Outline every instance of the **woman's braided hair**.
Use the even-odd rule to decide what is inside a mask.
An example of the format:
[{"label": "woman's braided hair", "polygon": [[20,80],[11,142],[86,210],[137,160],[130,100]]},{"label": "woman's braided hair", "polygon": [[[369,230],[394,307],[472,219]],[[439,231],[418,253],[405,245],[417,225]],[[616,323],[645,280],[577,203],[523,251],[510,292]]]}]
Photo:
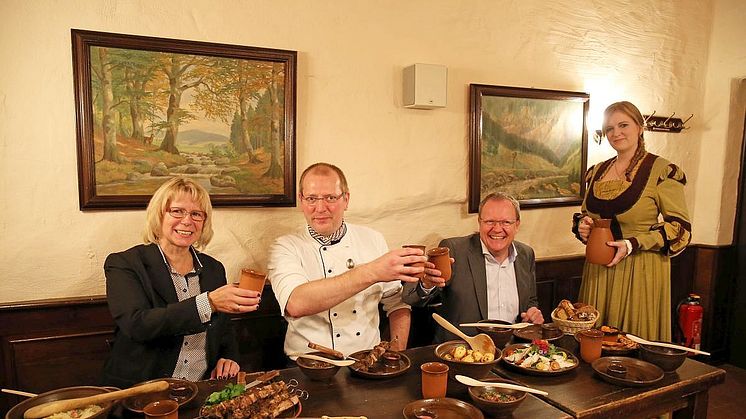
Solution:
[{"label": "woman's braided hair", "polygon": [[[622,112],[628,116],[640,127],[644,127],[645,122],[641,113],[635,105],[627,101],[620,101],[612,104],[607,107],[604,112],[604,121],[602,130],[605,134],[608,118],[615,112]],[[628,182],[631,182],[631,175],[634,169],[639,162],[646,154],[644,143],[643,133],[641,133],[638,139],[638,146],[625,172],[625,177]]]}]

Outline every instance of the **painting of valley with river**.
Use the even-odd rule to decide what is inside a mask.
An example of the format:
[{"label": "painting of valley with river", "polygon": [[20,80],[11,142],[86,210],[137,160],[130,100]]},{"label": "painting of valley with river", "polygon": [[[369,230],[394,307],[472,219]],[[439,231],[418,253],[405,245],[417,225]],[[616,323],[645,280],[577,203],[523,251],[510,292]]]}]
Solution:
[{"label": "painting of valley with river", "polygon": [[481,162],[480,199],[491,192],[502,192],[514,196],[523,204],[557,201],[580,202],[581,194],[581,179],[584,169],[583,151],[584,145],[584,101],[566,101],[492,96],[484,95],[482,99],[481,126]]},{"label": "painting of valley with river", "polygon": [[285,98],[287,62],[230,58],[94,46],[90,50],[91,88],[96,195],[151,195],[164,182],[174,176],[183,175],[194,178],[206,188],[213,197],[217,195],[282,195],[287,193],[284,180],[288,166],[285,149],[292,138],[287,139]]}]

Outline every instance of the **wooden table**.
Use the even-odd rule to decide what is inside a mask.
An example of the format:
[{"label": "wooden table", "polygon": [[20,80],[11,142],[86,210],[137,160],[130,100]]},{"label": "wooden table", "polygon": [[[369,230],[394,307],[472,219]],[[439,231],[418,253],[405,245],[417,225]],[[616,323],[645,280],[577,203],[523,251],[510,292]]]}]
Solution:
[{"label": "wooden table", "polygon": [[[424,362],[435,361],[434,346],[411,349],[404,352],[412,361],[412,367],[402,376],[383,380],[374,380],[353,376],[348,368],[341,368],[330,382],[311,381],[297,368],[280,370],[280,378],[287,382],[291,379],[299,380],[299,387],[309,392],[309,398],[301,402],[302,406],[301,417],[319,417],[323,415],[336,416],[365,416],[369,419],[386,419],[403,418],[402,409],[410,402],[421,399],[421,379],[419,366]],[[532,395],[527,395],[527,399],[514,411],[513,418],[571,418],[571,416]],[[467,402],[471,402],[465,386],[449,380],[448,397],[456,398]],[[190,403],[187,409],[180,410],[179,419],[187,419],[197,417],[199,408],[196,403]],[[204,401],[211,390],[208,382],[199,382],[200,393],[195,400]]]},{"label": "wooden table", "polygon": [[[647,418],[674,411],[674,418],[707,418],[708,392],[711,386],[725,382],[725,371],[688,358],[676,372],[666,374],[660,382],[648,387],[622,387],[605,382],[596,376],[590,364],[580,361],[580,366],[568,374],[554,377],[531,376],[505,369],[501,362],[495,371],[499,375],[548,392],[549,396],[538,396],[544,400],[577,418],[627,418],[634,417]],[[570,336],[566,336],[554,343],[578,355],[577,342]]]},{"label": "wooden table", "polygon": [[[607,383],[597,378],[589,364],[582,362],[578,368],[568,374],[552,377],[531,376],[506,370],[500,362],[494,372],[499,375],[548,392],[548,396],[529,395],[513,414],[513,418],[647,418],[674,410],[674,417],[705,418],[707,413],[708,390],[714,385],[724,382],[725,371],[688,358],[675,373],[666,374],[663,380],[649,387],[621,387]],[[302,403],[301,417],[340,416],[365,416],[371,419],[387,419],[400,418],[405,404],[421,399],[420,364],[435,360],[433,346],[405,350],[412,362],[412,367],[402,376],[385,380],[373,380],[352,376],[348,368],[342,368],[330,382],[311,381],[297,368],[280,370],[280,378],[286,381],[296,379],[300,383],[299,387],[309,392],[310,397]],[[216,388],[215,383],[199,382],[200,393],[193,403],[180,411],[180,419],[189,419],[197,416],[200,403]],[[456,382],[448,381],[448,397],[470,402],[466,387]],[[572,337],[565,337],[555,343],[577,354],[577,344]]]}]

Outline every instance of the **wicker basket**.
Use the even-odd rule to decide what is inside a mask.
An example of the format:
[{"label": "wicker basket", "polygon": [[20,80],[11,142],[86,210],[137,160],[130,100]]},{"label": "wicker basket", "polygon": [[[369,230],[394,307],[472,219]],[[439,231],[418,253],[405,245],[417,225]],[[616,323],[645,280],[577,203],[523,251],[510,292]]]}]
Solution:
[{"label": "wicker basket", "polygon": [[581,331],[590,329],[594,326],[598,319],[598,311],[593,311],[596,317],[594,320],[580,321],[573,321],[561,319],[555,316],[556,309],[551,312],[551,317],[553,321],[558,327],[561,330],[566,334],[575,334]]}]

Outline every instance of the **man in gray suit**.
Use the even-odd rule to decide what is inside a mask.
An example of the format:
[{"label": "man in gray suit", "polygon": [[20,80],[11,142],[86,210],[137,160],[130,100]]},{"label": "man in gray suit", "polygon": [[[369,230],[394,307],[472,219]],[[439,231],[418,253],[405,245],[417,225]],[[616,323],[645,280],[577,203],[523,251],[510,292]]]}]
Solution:
[{"label": "man in gray suit", "polygon": [[[527,245],[513,240],[520,227],[520,205],[513,197],[500,193],[493,193],[483,199],[479,208],[479,232],[468,236],[444,239],[439,246],[449,248],[451,257],[455,260],[452,267],[453,275],[447,283],[441,278],[435,278],[427,275],[418,283],[406,283],[403,301],[414,306],[443,304],[435,308],[437,312],[453,324],[476,322],[483,319],[504,320],[512,323],[518,320],[539,324],[545,322],[537,305],[534,250]],[[436,328],[435,341],[439,343],[457,337],[441,328]],[[475,328],[463,328],[467,334],[476,332]]]}]

